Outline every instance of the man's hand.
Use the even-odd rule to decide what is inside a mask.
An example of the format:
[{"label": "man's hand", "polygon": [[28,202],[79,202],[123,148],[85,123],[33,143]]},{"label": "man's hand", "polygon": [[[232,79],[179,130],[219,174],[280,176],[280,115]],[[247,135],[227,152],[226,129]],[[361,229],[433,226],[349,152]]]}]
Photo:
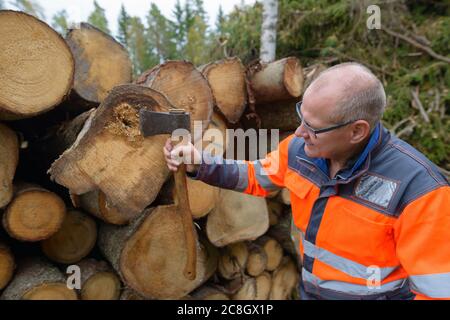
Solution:
[{"label": "man's hand", "polygon": [[197,171],[202,158],[201,154],[194,146],[192,143],[185,145],[177,144],[179,145],[174,146],[170,137],[166,142],[163,150],[166,162],[169,170],[173,171],[177,171],[178,167],[181,163],[186,163],[186,172],[192,172]]}]

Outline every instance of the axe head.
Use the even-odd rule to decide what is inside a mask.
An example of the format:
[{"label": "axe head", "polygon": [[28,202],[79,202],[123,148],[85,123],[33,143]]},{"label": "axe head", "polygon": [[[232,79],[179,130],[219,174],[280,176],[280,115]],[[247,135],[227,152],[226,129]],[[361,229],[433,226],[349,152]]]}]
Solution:
[{"label": "axe head", "polygon": [[141,133],[144,137],[156,135],[161,134],[171,134],[174,130],[179,129],[185,129],[189,132],[191,127],[190,120],[190,114],[183,109],[172,109],[167,112],[157,112],[144,109],[140,109],[139,113],[140,123],[140,129]]}]

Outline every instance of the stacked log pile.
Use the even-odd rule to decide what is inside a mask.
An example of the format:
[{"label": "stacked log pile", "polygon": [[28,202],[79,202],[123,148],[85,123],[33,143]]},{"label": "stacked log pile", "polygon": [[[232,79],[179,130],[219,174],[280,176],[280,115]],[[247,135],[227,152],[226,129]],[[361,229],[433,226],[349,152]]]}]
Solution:
[{"label": "stacked log pile", "polygon": [[[167,61],[145,72],[133,82],[131,78],[131,64],[126,50],[112,38],[86,23],[67,33],[65,40],[43,22],[22,12],[0,10],[0,44],[2,48],[0,66],[5,77],[0,76],[0,212],[2,223],[0,230],[0,299],[255,299],[295,299],[299,274],[289,230],[290,218],[289,196],[285,190],[271,194],[268,199],[217,188],[192,179],[186,180],[196,236],[196,279],[188,280],[182,275],[187,253],[181,218],[175,208],[173,178],[165,164],[162,148],[168,134],[143,138],[139,128],[139,109],[165,111],[175,108],[190,111],[193,132],[192,141],[205,151],[214,150],[214,155],[224,155],[231,142],[210,139],[216,131],[225,135],[229,128],[282,129],[281,138],[293,133],[294,125],[281,123],[292,121],[292,111],[287,106],[285,120],[280,106],[299,99],[303,89],[303,72],[298,58],[290,57],[267,64],[244,66],[238,58],[229,58],[198,67],[187,61]],[[69,286],[75,275],[67,271],[74,266],[81,272],[78,286]]]}]

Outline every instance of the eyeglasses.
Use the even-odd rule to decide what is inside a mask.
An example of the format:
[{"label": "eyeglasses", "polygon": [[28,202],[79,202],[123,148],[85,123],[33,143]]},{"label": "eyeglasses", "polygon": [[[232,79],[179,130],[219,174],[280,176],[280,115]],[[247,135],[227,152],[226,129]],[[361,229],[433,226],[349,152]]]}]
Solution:
[{"label": "eyeglasses", "polygon": [[317,138],[317,134],[318,134],[331,131],[345,126],[356,121],[356,120],[349,121],[342,124],[340,124],[328,127],[321,129],[315,129],[313,128],[303,120],[303,115],[302,117],[301,109],[302,101],[301,101],[297,103],[296,104],[296,111],[300,120],[300,124],[303,124],[307,129],[309,131],[314,134],[314,137]]}]

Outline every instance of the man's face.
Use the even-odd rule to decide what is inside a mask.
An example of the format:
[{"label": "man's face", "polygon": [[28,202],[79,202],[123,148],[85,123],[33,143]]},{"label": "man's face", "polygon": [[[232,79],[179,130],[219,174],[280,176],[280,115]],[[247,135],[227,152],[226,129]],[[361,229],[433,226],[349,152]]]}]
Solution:
[{"label": "man's face", "polygon": [[339,124],[330,121],[330,116],[334,111],[337,103],[341,97],[337,91],[331,87],[326,87],[319,90],[306,90],[300,112],[303,117],[303,123],[299,126],[295,132],[296,136],[304,138],[305,142],[304,150],[308,157],[319,158],[336,159],[342,157],[351,147],[350,141],[351,137],[351,132],[348,125],[328,132],[320,133],[316,135],[308,129],[305,123],[310,127],[314,129],[321,129]]}]

